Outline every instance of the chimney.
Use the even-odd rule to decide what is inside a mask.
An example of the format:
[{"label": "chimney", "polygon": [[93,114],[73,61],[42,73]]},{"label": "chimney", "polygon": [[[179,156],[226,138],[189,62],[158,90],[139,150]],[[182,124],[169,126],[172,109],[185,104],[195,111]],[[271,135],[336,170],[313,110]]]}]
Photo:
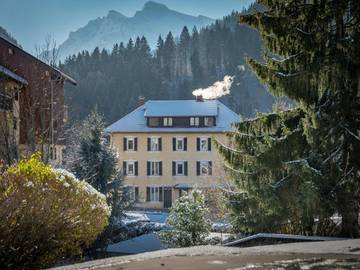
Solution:
[{"label": "chimney", "polygon": [[204,100],[202,95],[197,95],[196,97],[196,101],[199,102],[203,102]]},{"label": "chimney", "polygon": [[145,97],[143,96],[139,96],[138,99],[139,106],[141,106],[145,104]]}]

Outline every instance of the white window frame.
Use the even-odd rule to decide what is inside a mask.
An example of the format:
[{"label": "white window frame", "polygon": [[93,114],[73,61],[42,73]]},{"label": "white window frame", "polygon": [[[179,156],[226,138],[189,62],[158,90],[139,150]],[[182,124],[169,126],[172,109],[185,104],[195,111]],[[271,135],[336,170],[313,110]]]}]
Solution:
[{"label": "white window frame", "polygon": [[[178,151],[185,151],[185,137],[175,137],[175,150]],[[178,141],[181,141],[182,143],[182,147],[181,149],[179,148],[178,147]]]},{"label": "white window frame", "polygon": [[160,186],[149,186],[150,190],[150,202],[159,202],[160,200]]},{"label": "white window frame", "polygon": [[[204,126],[210,127],[214,126],[214,118],[212,117],[204,117]],[[213,121],[212,122],[212,125],[209,124],[209,120]]]},{"label": "white window frame", "polygon": [[129,198],[130,200],[135,202],[136,200],[135,188],[139,186],[126,185],[128,186],[124,186],[127,190],[128,188],[129,194]]},{"label": "white window frame", "polygon": [[[185,161],[181,160],[177,160],[179,161],[175,161],[175,176],[185,176]],[[179,174],[178,171],[178,165],[181,165],[182,167],[182,173]]]},{"label": "white window frame", "polygon": [[[126,137],[126,151],[133,152],[135,151],[135,137]],[[129,142],[132,141],[132,148],[129,147],[130,143],[129,145]]]},{"label": "white window frame", "polygon": [[200,120],[199,122],[199,117],[190,117],[190,126],[199,126]]},{"label": "white window frame", "polygon": [[[125,160],[126,166],[126,176],[136,176],[136,172],[135,165],[136,161],[134,160]],[[133,173],[130,174],[129,172],[129,168],[131,164],[133,167]]]},{"label": "white window frame", "polygon": [[173,118],[171,117],[164,117],[163,120],[163,125],[167,127],[169,127],[173,126]]},{"label": "white window frame", "polygon": [[[210,174],[209,175],[210,169],[210,161],[206,160],[202,160],[201,162],[200,160],[200,176],[209,176]],[[206,173],[203,173],[203,169],[206,169]]]},{"label": "white window frame", "polygon": [[[209,137],[200,137],[200,151],[204,151],[204,152],[208,151],[209,147],[208,142]],[[203,143],[201,142],[205,141],[206,148],[205,146],[203,149]]]},{"label": "white window frame", "polygon": [[[160,162],[162,161],[158,160],[149,160],[150,164],[150,175],[148,176],[153,177],[159,177],[160,175]],[[157,166],[154,165],[157,164]]]},{"label": "white window frame", "polygon": [[[159,140],[160,142],[160,137],[150,137],[150,151],[152,152],[156,152],[160,151],[159,148],[160,150],[160,145]],[[156,143],[153,143],[153,140],[156,140]],[[155,146],[157,147],[154,147]]]}]

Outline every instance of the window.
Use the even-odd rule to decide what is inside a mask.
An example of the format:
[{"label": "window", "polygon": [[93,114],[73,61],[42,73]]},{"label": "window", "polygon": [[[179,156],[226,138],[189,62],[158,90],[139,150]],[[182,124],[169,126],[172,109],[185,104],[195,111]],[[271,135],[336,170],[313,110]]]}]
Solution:
[{"label": "window", "polygon": [[173,119],[170,117],[167,117],[163,118],[163,125],[166,126],[172,126],[173,124]]},{"label": "window", "polygon": [[128,193],[127,193],[130,200],[130,201],[134,202],[138,202],[139,200],[139,187],[135,186],[125,186],[125,188]]},{"label": "window", "polygon": [[197,138],[197,151],[211,151],[211,138],[205,137],[201,137]]},{"label": "window", "polygon": [[212,175],[212,162],[210,161],[198,161],[197,164],[197,175],[204,176]]},{"label": "window", "polygon": [[186,176],[188,168],[187,163],[186,161],[173,161],[172,166],[172,170],[173,176]]},{"label": "window", "polygon": [[160,161],[148,161],[147,164],[147,175],[150,176],[161,176],[162,174],[162,162]]},{"label": "window", "polygon": [[185,137],[177,137],[173,138],[173,151],[187,151],[187,138]]},{"label": "window", "polygon": [[56,149],[57,150],[55,146],[51,146],[53,147],[50,147],[49,152],[51,161],[52,160],[56,160],[57,158],[57,153]]},{"label": "window", "polygon": [[0,94],[0,110],[7,111],[12,111],[13,109],[13,103],[12,98],[6,95],[2,94]]},{"label": "window", "polygon": [[137,151],[137,138],[131,137],[128,137],[124,138],[124,151]]},{"label": "window", "polygon": [[135,174],[135,162],[127,162],[127,168],[126,166],[127,175],[130,176],[134,176]]},{"label": "window", "polygon": [[149,138],[148,139],[148,151],[161,151],[162,145],[161,147],[162,142],[161,138],[157,137],[151,137]]},{"label": "window", "polygon": [[205,117],[204,120],[204,125],[208,127],[213,126],[214,126],[214,118],[212,117]]},{"label": "window", "polygon": [[162,201],[163,192],[163,188],[161,187],[147,187],[147,201],[156,202]]},{"label": "window", "polygon": [[128,176],[137,176],[138,174],[138,163],[137,161],[127,160],[129,161],[124,161],[123,167],[124,169],[124,174]]},{"label": "window", "polygon": [[199,117],[191,117],[190,120],[190,126],[199,126]]},{"label": "window", "polygon": [[150,117],[148,121],[149,126],[152,127],[158,127],[160,124],[160,118],[156,117]]}]

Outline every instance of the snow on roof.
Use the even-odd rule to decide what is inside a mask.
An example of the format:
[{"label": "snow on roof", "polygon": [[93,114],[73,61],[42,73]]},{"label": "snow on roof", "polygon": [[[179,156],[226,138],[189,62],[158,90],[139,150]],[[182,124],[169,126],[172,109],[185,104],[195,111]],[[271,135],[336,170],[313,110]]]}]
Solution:
[{"label": "snow on roof", "polygon": [[156,234],[150,233],[152,234],[147,234],[137,237],[124,241],[115,244],[109,245],[106,249],[106,251],[110,253],[129,254],[135,254],[154,251],[164,249],[158,235]]},{"label": "snow on roof", "polygon": [[195,100],[157,100],[155,101],[148,101],[145,105],[146,109],[145,113],[145,117],[163,117],[167,116],[171,117],[194,116],[216,116],[218,113],[217,108],[218,108],[216,100],[212,100],[204,101],[200,102]]},{"label": "snow on roof", "polygon": [[263,233],[259,233],[254,235],[253,235],[240,239],[227,243],[223,246],[237,246],[249,241],[261,239],[273,239],[284,240],[303,241],[330,241],[341,240],[345,240],[346,238],[329,237],[317,236],[305,236],[301,235],[281,234]]},{"label": "snow on roof", "polygon": [[[108,127],[106,128],[106,132],[113,133],[127,133],[132,132],[145,133],[158,132],[163,133],[186,132],[206,133],[225,132],[232,130],[232,124],[240,121],[240,116],[231,110],[218,100],[214,100],[199,102],[192,100],[175,100],[171,101],[149,101],[147,102]],[[146,117],[150,114],[153,116],[159,116],[161,111],[163,116],[169,116],[171,117],[176,116],[216,116],[216,126],[210,127],[178,127],[165,128],[163,127],[155,128],[147,126]],[[199,114],[197,111],[196,106],[199,106]],[[148,108],[150,108],[150,113],[148,112]],[[181,114],[181,111],[186,111]]]},{"label": "snow on roof", "polygon": [[180,183],[178,184],[177,184],[173,187],[176,189],[192,189],[193,187],[193,185],[191,184],[184,183]]}]

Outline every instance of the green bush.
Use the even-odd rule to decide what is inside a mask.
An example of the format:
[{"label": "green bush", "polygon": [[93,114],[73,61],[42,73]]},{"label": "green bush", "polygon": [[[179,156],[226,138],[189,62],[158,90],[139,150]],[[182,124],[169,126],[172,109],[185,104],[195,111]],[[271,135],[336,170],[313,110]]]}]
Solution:
[{"label": "green bush", "polygon": [[205,239],[209,235],[211,227],[211,221],[207,218],[209,215],[209,211],[205,205],[204,195],[198,190],[194,189],[194,190],[176,200],[176,201],[170,210],[170,213],[167,222],[171,227],[171,229],[161,232],[160,235],[164,243],[170,247],[187,247],[206,244]]},{"label": "green bush", "polygon": [[35,269],[47,267],[64,258],[80,255],[83,249],[89,246],[104,229],[107,225],[110,210],[106,203],[106,198],[85,182],[76,180],[73,176],[65,171],[57,171],[42,163],[38,155],[34,155],[28,160],[23,160],[0,174],[0,269]]}]

